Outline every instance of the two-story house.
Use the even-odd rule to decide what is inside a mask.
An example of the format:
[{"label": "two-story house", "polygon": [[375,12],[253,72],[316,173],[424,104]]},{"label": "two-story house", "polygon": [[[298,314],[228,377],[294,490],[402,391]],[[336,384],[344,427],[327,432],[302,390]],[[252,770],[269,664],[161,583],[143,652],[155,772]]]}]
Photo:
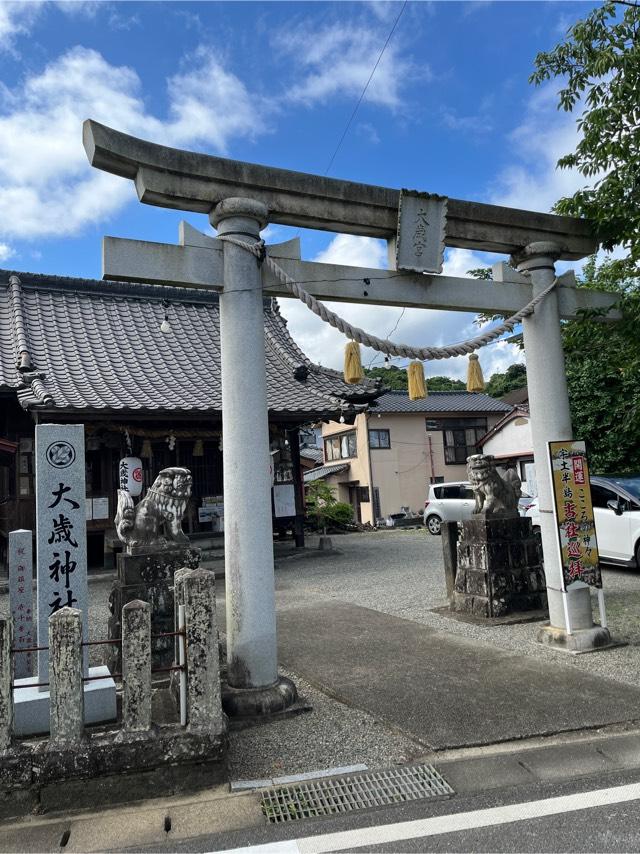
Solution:
[{"label": "two-story house", "polygon": [[357,415],[353,426],[332,421],[323,425],[324,465],[305,474],[305,482],[322,477],[332,486],[338,499],[353,504],[357,521],[373,523],[406,507],[416,512],[423,510],[430,483],[466,480],[466,458],[478,452],[477,443],[512,407],[508,404],[484,394],[462,391],[429,393],[426,399],[411,401],[404,391],[387,391],[371,404],[368,412]]}]

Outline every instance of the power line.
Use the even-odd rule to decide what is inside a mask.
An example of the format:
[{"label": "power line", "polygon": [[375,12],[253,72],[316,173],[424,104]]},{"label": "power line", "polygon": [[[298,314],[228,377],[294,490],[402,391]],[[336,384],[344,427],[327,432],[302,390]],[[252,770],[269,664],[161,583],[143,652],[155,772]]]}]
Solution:
[{"label": "power line", "polygon": [[[402,309],[398,317],[394,326],[390,332],[386,336],[387,339],[390,339],[391,337],[397,329],[400,322],[405,313],[407,307],[405,305]],[[375,361],[377,360],[379,353],[375,353],[367,368],[370,369]]]},{"label": "power line", "polygon": [[404,0],[401,10],[396,18],[392,27],[382,48],[369,77],[349,119],[337,145],[332,155],[324,175],[327,176],[332,166],[336,156],[344,140],[352,122],[360,106],[377,68],[390,41],[401,17],[407,5],[408,0]]}]

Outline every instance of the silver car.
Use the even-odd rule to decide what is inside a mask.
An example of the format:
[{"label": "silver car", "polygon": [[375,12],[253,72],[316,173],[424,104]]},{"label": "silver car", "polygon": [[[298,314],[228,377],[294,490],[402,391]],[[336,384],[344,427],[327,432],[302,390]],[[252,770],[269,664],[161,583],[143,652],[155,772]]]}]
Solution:
[{"label": "silver car", "polygon": [[[470,519],[475,507],[475,497],[469,482],[463,481],[431,485],[428,498],[425,502],[423,517],[424,524],[432,535],[439,535],[441,531],[441,522],[446,521],[464,521]],[[526,495],[522,495],[519,500],[518,513],[523,516],[534,500]]]},{"label": "silver car", "polygon": [[430,485],[428,498],[425,502],[423,521],[430,534],[439,535],[441,531],[441,522],[446,521],[463,521],[471,518],[475,504],[474,494],[469,482],[453,482]]}]

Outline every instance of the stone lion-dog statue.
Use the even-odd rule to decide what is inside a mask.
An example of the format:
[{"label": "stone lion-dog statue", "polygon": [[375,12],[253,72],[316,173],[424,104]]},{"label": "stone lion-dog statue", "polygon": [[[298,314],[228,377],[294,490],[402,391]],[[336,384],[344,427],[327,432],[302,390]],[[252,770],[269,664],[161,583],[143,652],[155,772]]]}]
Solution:
[{"label": "stone lion-dog statue", "polygon": [[474,493],[475,501],[474,514],[509,516],[518,516],[518,498],[512,483],[502,478],[497,470],[494,457],[490,455],[478,454],[468,457],[467,463],[468,478]]},{"label": "stone lion-dog statue", "polygon": [[118,502],[115,524],[118,537],[124,543],[129,553],[140,551],[158,551],[175,546],[185,546],[190,542],[182,529],[182,520],[191,494],[193,478],[190,471],[184,468],[172,467],[161,470],[141,501],[136,506],[128,490],[118,490]]}]

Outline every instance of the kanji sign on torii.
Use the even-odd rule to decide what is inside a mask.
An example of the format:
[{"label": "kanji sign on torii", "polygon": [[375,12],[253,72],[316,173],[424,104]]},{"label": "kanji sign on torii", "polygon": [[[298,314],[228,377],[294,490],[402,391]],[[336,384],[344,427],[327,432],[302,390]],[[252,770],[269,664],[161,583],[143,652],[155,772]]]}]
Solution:
[{"label": "kanji sign on torii", "polygon": [[[336,180],[168,148],[134,138],[89,120],[84,124],[84,144],[91,164],[134,181],[140,202],[208,214],[219,234],[255,244],[267,222],[384,238],[389,244],[390,271],[302,262],[297,240],[266,249],[291,278],[304,282],[305,290],[319,299],[452,310],[512,314],[552,284],[556,259],[576,260],[594,252],[597,245],[585,221]],[[294,697],[294,688],[277,674],[267,412],[262,295],[291,296],[270,270],[237,244],[203,235],[183,222],[178,245],[104,238],[104,278],[220,289],[224,456],[225,546],[230,710],[249,715],[284,706]],[[523,322],[529,392],[551,627],[554,640],[580,635],[580,647],[601,645],[603,629],[593,628],[588,588],[572,589],[569,601],[562,599],[561,572],[553,524],[550,478],[546,466],[547,441],[572,438],[559,319],[576,317],[582,308],[600,308],[616,318],[615,295],[576,289],[572,275],[566,275]],[[520,272],[504,264],[495,265],[493,282],[443,276],[419,271],[439,269],[443,245],[508,254]],[[397,272],[396,266],[417,272]],[[424,233],[426,225],[437,233]]]}]

